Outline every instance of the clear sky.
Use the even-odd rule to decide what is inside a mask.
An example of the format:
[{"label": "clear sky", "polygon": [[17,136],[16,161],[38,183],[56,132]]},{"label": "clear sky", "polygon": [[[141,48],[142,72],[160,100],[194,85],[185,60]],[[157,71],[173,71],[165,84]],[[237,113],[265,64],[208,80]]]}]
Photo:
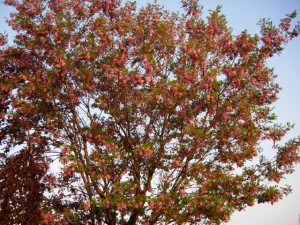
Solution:
[{"label": "clear sky", "polygon": [[[275,110],[278,116],[278,121],[282,123],[290,122],[295,124],[295,129],[289,133],[286,139],[300,135],[300,47],[300,36],[288,44],[282,54],[271,59],[268,63],[271,67],[275,67],[275,72],[278,76],[277,81],[283,89],[279,96],[279,100],[274,104]],[[236,34],[246,29],[253,34],[259,32],[259,27],[256,25],[260,18],[269,18],[277,24],[282,17],[296,9],[300,15],[300,0],[203,0],[199,2],[204,6],[204,16],[211,9],[215,9],[217,5],[223,5],[222,12],[227,15],[228,25],[233,28],[233,32]],[[238,212],[233,215],[228,225],[299,225],[300,203],[300,166],[298,165],[295,173],[287,177],[284,183],[291,185],[293,189],[293,193],[274,205],[264,204],[251,207],[242,212]],[[8,16],[10,8],[7,7],[0,3],[0,32],[6,31],[10,33],[9,29],[4,22],[4,16]],[[157,2],[165,6],[165,8],[174,11],[181,11],[179,0],[158,0]],[[149,0],[137,0],[139,6],[145,5],[146,2],[154,2]],[[267,154],[272,150],[266,149]],[[300,20],[299,14],[296,19]]]}]

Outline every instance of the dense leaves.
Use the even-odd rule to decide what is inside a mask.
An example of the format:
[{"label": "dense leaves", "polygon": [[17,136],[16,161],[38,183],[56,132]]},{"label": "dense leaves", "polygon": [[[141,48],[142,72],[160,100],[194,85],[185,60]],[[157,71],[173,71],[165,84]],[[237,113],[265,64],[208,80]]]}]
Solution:
[{"label": "dense leaves", "polygon": [[[157,4],[149,4],[137,11],[135,3],[122,3],[117,0],[6,0],[5,3],[17,8],[7,23],[17,32],[13,45],[8,45],[5,35],[0,36],[0,130],[1,151],[0,166],[0,216],[6,224],[163,224],[219,224],[223,221],[228,221],[233,212],[258,203],[275,202],[290,191],[288,187],[280,188],[278,184],[285,174],[292,172],[294,164],[299,162],[299,139],[293,139],[282,145],[278,144],[293,126],[276,124],[271,105],[277,98],[280,87],[275,83],[273,70],[266,65],[266,60],[282,51],[285,44],[298,35],[299,27],[290,25],[297,14],[293,13],[282,19],[278,28],[265,19],[260,22],[261,35],[252,35],[246,32],[233,36],[219,7],[206,18],[201,18],[201,8],[195,0],[181,1],[186,14],[170,13]],[[274,159],[265,157],[260,146],[261,141],[273,141]]]}]

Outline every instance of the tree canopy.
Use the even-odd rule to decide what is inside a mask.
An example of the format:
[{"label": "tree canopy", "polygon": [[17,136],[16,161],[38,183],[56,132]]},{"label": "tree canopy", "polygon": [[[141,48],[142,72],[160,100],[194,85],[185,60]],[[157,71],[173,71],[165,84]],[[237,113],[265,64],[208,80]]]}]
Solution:
[{"label": "tree canopy", "polygon": [[[278,124],[272,106],[280,90],[273,69],[267,66],[266,60],[282,51],[285,44],[298,35],[300,25],[291,26],[297,12],[290,13],[276,26],[268,20],[260,20],[261,33],[253,36],[246,31],[234,36],[219,6],[211,11],[207,18],[203,18],[201,6],[194,0],[182,0],[183,14],[171,12],[156,3],[138,9],[134,2],[123,3],[117,0],[5,0],[6,4],[16,8],[7,22],[16,33],[12,44],[8,44],[6,35],[0,34],[0,217],[5,224],[70,224],[144,225],[165,224],[217,224],[228,221],[233,212],[258,203],[274,203],[290,192],[290,188],[277,185],[286,174],[293,172],[293,166],[299,162],[299,137],[279,144],[292,125]],[[274,158],[266,158],[261,145],[262,141],[272,141],[275,154]]]}]

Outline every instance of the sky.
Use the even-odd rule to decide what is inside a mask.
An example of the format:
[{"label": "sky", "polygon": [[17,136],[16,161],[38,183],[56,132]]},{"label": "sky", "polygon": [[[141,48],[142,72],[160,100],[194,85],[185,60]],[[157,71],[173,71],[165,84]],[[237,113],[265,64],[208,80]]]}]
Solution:
[{"label": "sky", "polygon": [[[275,68],[275,72],[278,76],[277,81],[282,88],[279,99],[274,105],[274,111],[278,117],[277,121],[284,124],[288,122],[295,123],[295,127],[287,136],[285,140],[300,135],[300,103],[299,99],[300,95],[300,36],[288,44],[282,54],[274,57],[268,61],[268,65]],[[295,10],[300,14],[300,0],[202,0],[198,2],[204,6],[203,16],[207,15],[209,9],[215,9],[217,5],[223,5],[221,12],[226,15],[228,22],[228,26],[233,27],[233,33],[236,34],[246,29],[252,34],[260,32],[257,23],[261,18],[270,18],[275,24],[279,24],[279,20],[287,14]],[[287,176],[283,183],[289,185],[293,188],[293,192],[289,196],[285,197],[279,202],[273,205],[267,204],[262,204],[247,208],[245,211],[234,213],[228,225],[299,225],[300,203],[300,167],[298,164],[294,174]],[[5,32],[12,35],[11,31],[5,23],[4,17],[8,17],[10,8],[0,3],[0,33]],[[158,0],[157,2],[165,6],[166,9],[173,11],[181,11],[180,0]],[[137,0],[138,6],[142,6],[149,2],[154,2],[149,0]],[[266,155],[272,151],[266,145]],[[300,20],[299,14],[296,20]]]}]

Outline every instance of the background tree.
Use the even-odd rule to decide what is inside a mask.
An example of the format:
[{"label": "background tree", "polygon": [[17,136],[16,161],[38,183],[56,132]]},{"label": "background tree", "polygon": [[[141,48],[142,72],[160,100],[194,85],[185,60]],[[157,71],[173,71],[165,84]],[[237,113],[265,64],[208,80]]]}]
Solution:
[{"label": "background tree", "polygon": [[[250,35],[245,31],[236,36],[232,35],[219,8],[211,12],[207,19],[201,18],[201,7],[193,0],[181,2],[186,11],[184,15],[168,12],[157,4],[150,4],[137,11],[135,3],[124,3],[114,0],[87,0],[83,1],[67,0],[25,0],[21,1],[5,0],[6,4],[14,6],[16,11],[8,22],[17,33],[13,45],[8,46],[4,34],[0,39],[0,78],[1,120],[0,215],[7,224],[157,224],[166,223],[219,224],[223,221],[227,221],[233,212],[256,203],[275,202],[290,191],[289,187],[281,188],[276,185],[286,174],[293,172],[293,165],[299,161],[299,139],[292,139],[282,146],[277,144],[293,126],[276,124],[270,105],[275,101],[280,88],[274,81],[275,77],[272,69],[266,66],[266,59],[283,51],[283,45],[299,34],[299,25],[292,28],[291,23],[296,16],[294,12],[283,19],[278,27],[266,20],[260,21],[261,35]],[[265,158],[259,144],[265,140],[272,140],[277,154],[273,159]]]}]

